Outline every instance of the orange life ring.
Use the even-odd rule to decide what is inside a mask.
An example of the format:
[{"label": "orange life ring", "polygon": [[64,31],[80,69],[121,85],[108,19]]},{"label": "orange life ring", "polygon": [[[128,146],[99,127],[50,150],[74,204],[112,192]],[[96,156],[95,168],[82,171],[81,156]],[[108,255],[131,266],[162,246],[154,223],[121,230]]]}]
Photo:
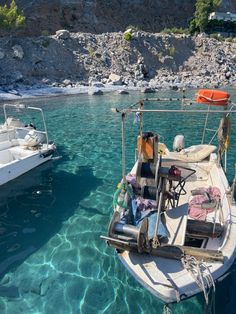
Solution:
[{"label": "orange life ring", "polygon": [[227,106],[230,96],[230,95],[228,92],[217,90],[200,89],[197,94],[196,102],[209,105],[222,106]]}]

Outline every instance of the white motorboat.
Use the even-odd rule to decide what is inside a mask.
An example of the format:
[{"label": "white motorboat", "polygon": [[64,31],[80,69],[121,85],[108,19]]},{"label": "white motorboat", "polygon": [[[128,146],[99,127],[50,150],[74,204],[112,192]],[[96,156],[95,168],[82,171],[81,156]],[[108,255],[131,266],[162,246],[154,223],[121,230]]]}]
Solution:
[{"label": "white motorboat", "polygon": [[[43,110],[40,108],[28,106],[21,104],[4,104],[3,106],[5,122],[0,127],[0,185],[7,183],[9,181],[14,179],[40,165],[46,162],[52,158],[56,148],[54,144],[49,143],[47,130]],[[39,112],[42,119],[43,130],[37,130],[33,124],[24,125],[20,120],[8,115],[7,110],[12,109],[19,111],[30,111]]]},{"label": "white motorboat", "polygon": [[[157,297],[169,304],[188,298],[200,292],[204,293],[206,303],[210,303],[210,292],[214,292],[215,282],[224,276],[229,270],[236,256],[236,208],[234,199],[235,179],[231,187],[228,183],[222,163],[227,166],[226,159],[229,146],[230,126],[230,115],[235,113],[235,106],[229,99],[229,94],[225,92],[216,90],[199,90],[197,97],[197,103],[203,103],[199,109],[193,109],[181,102],[181,109],[148,109],[147,104],[154,104],[162,99],[148,99],[123,110],[115,109],[122,117],[122,180],[115,193],[113,202],[114,212],[108,230],[108,236],[100,236],[110,245],[116,248],[120,260],[137,281]],[[174,140],[173,151],[169,150],[165,144],[159,141],[160,136],[152,132],[144,132],[143,118],[146,113],[159,116],[166,111],[174,115],[205,114],[206,118],[203,128],[202,142],[188,148],[184,148],[184,135],[177,135]],[[126,171],[125,140],[125,124],[126,116],[133,113],[138,117],[140,125],[140,132],[137,142],[137,156],[132,170],[127,175]],[[219,127],[214,130],[208,128],[209,120],[213,114],[217,117],[222,113]],[[209,143],[205,145],[205,137],[208,131],[213,132]],[[218,148],[213,143],[218,136],[219,142]],[[203,106],[207,103],[207,111]],[[189,102],[185,97],[184,102]],[[154,125],[158,125],[157,119]]]}]

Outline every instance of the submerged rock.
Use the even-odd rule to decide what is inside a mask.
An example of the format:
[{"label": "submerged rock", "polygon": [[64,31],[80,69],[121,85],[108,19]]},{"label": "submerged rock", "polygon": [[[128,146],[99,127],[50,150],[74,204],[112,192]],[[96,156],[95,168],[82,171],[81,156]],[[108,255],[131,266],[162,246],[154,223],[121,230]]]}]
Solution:
[{"label": "submerged rock", "polygon": [[144,88],[141,90],[141,92],[146,93],[154,93],[157,91],[153,88],[148,87]]},{"label": "submerged rock", "polygon": [[89,90],[88,93],[90,95],[103,95],[103,91],[101,90]]},{"label": "submerged rock", "polygon": [[129,94],[129,92],[125,90],[119,90],[118,89],[117,94],[124,95]]}]

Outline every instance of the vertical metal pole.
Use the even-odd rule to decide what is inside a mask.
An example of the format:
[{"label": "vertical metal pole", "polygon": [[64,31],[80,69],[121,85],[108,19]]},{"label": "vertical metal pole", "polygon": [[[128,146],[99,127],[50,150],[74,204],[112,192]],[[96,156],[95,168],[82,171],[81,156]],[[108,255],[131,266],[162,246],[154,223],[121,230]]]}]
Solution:
[{"label": "vertical metal pole", "polygon": [[9,128],[9,126],[7,120],[6,105],[6,104],[3,105],[4,117],[6,125],[7,131],[8,140],[10,141]]},{"label": "vertical metal pole", "polygon": [[122,116],[122,174],[123,182],[126,182],[126,169],[125,152],[125,114],[123,111]]},{"label": "vertical metal pole", "polygon": [[235,204],[234,193],[235,195],[236,180],[236,163],[235,165],[235,172],[233,182],[231,189],[231,204],[235,205],[233,204]]},{"label": "vertical metal pole", "polygon": [[182,91],[182,95],[181,108],[182,110],[184,108],[186,96],[185,93],[185,88],[183,88]]},{"label": "vertical metal pole", "polygon": [[158,229],[161,217],[162,204],[164,191],[165,191],[166,182],[166,178],[160,178],[159,185],[157,188],[156,200],[157,204],[157,218],[154,231],[154,235],[152,245],[153,248],[157,248],[160,244],[158,238]]},{"label": "vertical metal pole", "polygon": [[[144,114],[140,113],[140,136],[139,134],[140,138],[140,143],[138,149],[138,158],[140,162],[142,155],[142,151],[143,135],[143,115]],[[142,110],[143,110],[144,106],[144,102],[142,101],[140,101],[140,104],[139,109]]]},{"label": "vertical metal pole", "polygon": [[46,138],[47,144],[47,148],[49,143],[47,128],[46,125],[46,123],[43,111],[41,108],[33,107],[29,106],[28,109],[40,111],[41,113],[43,123],[44,127],[44,131]]},{"label": "vertical metal pole", "polygon": [[225,161],[224,170],[226,174],[227,171],[227,148],[225,151]]}]

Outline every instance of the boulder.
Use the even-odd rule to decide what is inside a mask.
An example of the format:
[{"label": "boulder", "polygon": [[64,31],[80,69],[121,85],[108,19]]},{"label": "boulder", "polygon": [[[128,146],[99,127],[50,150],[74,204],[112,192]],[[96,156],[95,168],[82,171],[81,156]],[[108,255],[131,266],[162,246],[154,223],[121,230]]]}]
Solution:
[{"label": "boulder", "polygon": [[59,39],[66,40],[70,38],[70,32],[67,30],[60,30],[56,31],[56,37]]},{"label": "boulder", "polygon": [[229,70],[225,75],[226,79],[229,79],[231,76],[231,72]]},{"label": "boulder", "polygon": [[72,84],[71,80],[67,79],[64,79],[66,80],[62,80],[64,81],[62,82],[64,86],[68,87],[66,86],[72,86]]},{"label": "boulder", "polygon": [[130,94],[129,93],[129,92],[125,90],[119,90],[118,89],[117,94],[124,95]]},{"label": "boulder", "polygon": [[98,89],[99,90],[94,90],[92,89],[88,91],[88,94],[91,95],[103,95],[103,91]]},{"label": "boulder", "polygon": [[150,87],[145,87],[147,88],[144,88],[140,91],[143,93],[154,93],[157,91],[155,89]]},{"label": "boulder", "polygon": [[121,76],[117,75],[113,73],[112,72],[109,76],[109,81],[114,85],[122,85],[122,81]]},{"label": "boulder", "polygon": [[13,53],[13,57],[17,59],[21,59],[19,60],[23,59],[24,55],[23,49],[20,45],[16,45],[12,47]]},{"label": "boulder", "polygon": [[91,87],[104,88],[105,87],[103,83],[96,81],[91,80],[89,83],[89,84]]},{"label": "boulder", "polygon": [[50,85],[51,84],[51,80],[47,78],[43,78],[42,81],[43,85],[44,84]]}]

